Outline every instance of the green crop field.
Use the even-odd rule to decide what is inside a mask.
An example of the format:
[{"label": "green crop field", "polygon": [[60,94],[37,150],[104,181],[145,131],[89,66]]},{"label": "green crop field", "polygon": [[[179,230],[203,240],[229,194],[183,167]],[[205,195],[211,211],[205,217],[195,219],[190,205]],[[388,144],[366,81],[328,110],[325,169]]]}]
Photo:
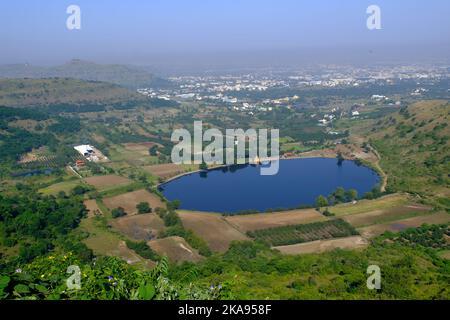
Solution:
[{"label": "green crop field", "polygon": [[248,235],[256,240],[262,241],[272,246],[277,246],[294,244],[318,240],[336,238],[357,235],[358,233],[350,224],[340,219],[329,220],[329,221],[310,223],[311,224],[293,225],[248,232]]}]

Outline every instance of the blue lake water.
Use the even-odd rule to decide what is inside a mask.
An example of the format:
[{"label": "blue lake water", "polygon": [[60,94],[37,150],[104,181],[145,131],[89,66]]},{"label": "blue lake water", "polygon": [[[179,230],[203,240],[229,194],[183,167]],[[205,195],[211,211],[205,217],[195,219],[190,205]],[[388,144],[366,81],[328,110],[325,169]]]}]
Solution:
[{"label": "blue lake water", "polygon": [[160,186],[160,190],[168,200],[181,200],[181,209],[207,211],[225,213],[233,213],[246,210],[253,210],[264,211],[268,209],[283,208],[293,208],[302,205],[313,205],[319,195],[330,195],[337,187],[342,187],[347,190],[352,188],[357,190],[359,196],[373,189],[379,182],[380,178],[373,170],[364,166],[358,166],[354,161],[343,161],[339,166],[337,159],[315,158],[280,160],[278,174],[271,176],[260,176],[260,167],[248,165],[214,169],[204,173],[193,173],[168,182]]}]

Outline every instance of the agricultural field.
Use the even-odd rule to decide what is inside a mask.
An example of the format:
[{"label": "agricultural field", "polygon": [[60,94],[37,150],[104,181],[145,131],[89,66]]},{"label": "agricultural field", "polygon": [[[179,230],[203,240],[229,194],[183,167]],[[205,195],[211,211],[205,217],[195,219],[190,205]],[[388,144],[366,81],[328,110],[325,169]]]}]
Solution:
[{"label": "agricultural field", "polygon": [[290,255],[307,254],[318,253],[335,250],[336,249],[361,249],[366,247],[369,243],[366,239],[360,236],[354,236],[350,237],[338,238],[336,239],[320,240],[304,243],[295,244],[291,245],[279,246],[273,248],[277,250],[284,254]]},{"label": "agricultural field", "polygon": [[112,220],[109,223],[113,228],[122,234],[126,235],[129,238],[136,241],[148,241],[158,237],[161,232],[165,230],[164,223],[160,217],[154,213],[144,214],[129,216],[127,216]]},{"label": "agricultural field", "polygon": [[83,185],[84,184],[82,180],[75,178],[69,180],[53,184],[47,187],[40,189],[39,192],[46,195],[56,195],[60,192],[64,192],[68,194],[77,186]]},{"label": "agricultural field", "polygon": [[109,256],[116,256],[130,264],[138,266],[147,269],[154,267],[155,263],[152,261],[143,258],[127,247],[123,238],[117,233],[113,232],[106,227],[101,219],[96,217],[89,217],[82,220],[78,229],[80,231],[88,234],[87,238],[82,241],[87,245],[87,247],[93,250],[94,254]]},{"label": "agricultural field", "polygon": [[149,149],[153,147],[153,146],[157,146],[161,147],[163,146],[159,144],[154,142],[142,142],[140,143],[124,143],[123,146],[126,150],[138,153],[143,156],[149,156]]},{"label": "agricultural field", "polygon": [[395,234],[394,235],[390,234],[386,236],[389,240],[406,245],[415,246],[420,246],[442,250],[441,253],[445,255],[445,251],[450,250],[450,226],[449,222],[444,224],[424,225],[419,228],[411,228]]},{"label": "agricultural field", "polygon": [[[51,154],[48,149],[49,148],[43,147],[39,147],[41,148],[34,149],[31,151],[20,156],[20,160],[17,162],[22,165],[26,165],[27,163],[31,163],[39,161],[45,162],[46,161],[45,157],[46,158],[52,159]],[[21,120],[24,121],[32,121],[30,120]]]},{"label": "agricultural field", "polygon": [[157,195],[151,193],[144,189],[126,193],[115,196],[103,199],[103,202],[108,209],[112,210],[119,207],[122,207],[128,215],[133,215],[137,213],[136,205],[142,202],[148,202],[153,210],[157,208],[163,208],[166,206]]},{"label": "agricultural field", "polygon": [[93,217],[101,215],[103,215],[103,213],[99,207],[96,200],[94,199],[88,199],[90,200],[86,200],[83,202],[88,212],[88,217]]},{"label": "agricultural field", "polygon": [[144,167],[144,171],[145,170],[153,175],[158,177],[162,179],[166,179],[171,178],[184,173],[198,169],[198,165],[179,165],[171,163],[166,163],[168,164],[161,164],[148,166]]},{"label": "agricultural field", "polygon": [[218,214],[202,212],[180,211],[177,212],[182,221],[183,225],[187,230],[191,230],[198,236],[205,240],[208,244],[211,250],[218,252],[224,252],[228,250],[229,246],[232,241],[241,241],[248,240],[247,236],[239,231],[230,224],[225,218]]},{"label": "agricultural field", "polygon": [[406,194],[398,193],[384,196],[377,199],[371,200],[359,200],[356,204],[350,203],[339,204],[328,209],[333,214],[337,216],[342,216],[354,214],[363,213],[371,211],[389,209],[395,207],[399,207],[411,204],[413,203],[410,197]]},{"label": "agricultural field", "polygon": [[424,224],[445,224],[450,222],[450,214],[443,212],[429,214],[410,218],[394,221],[396,222],[385,223],[371,226],[360,228],[358,228],[358,232],[365,238],[372,238],[381,234],[387,231],[397,232],[405,230],[409,228],[416,228],[421,226]]},{"label": "agricultural field", "polygon": [[354,235],[358,235],[358,233],[351,225],[344,221],[339,219],[335,219],[327,221],[300,225],[291,225],[282,227],[259,230],[248,232],[248,235],[256,240],[262,241],[272,246],[281,246],[327,239],[347,237]]},{"label": "agricultural field", "polygon": [[109,231],[103,224],[101,220],[95,217],[91,217],[82,220],[79,227],[79,230],[87,233],[88,237],[82,241],[97,254],[103,254],[107,255],[114,251],[118,249],[121,240],[118,235]]},{"label": "agricultural field", "polygon": [[172,263],[178,263],[186,261],[193,262],[198,262],[204,258],[194,249],[182,238],[177,236],[174,236],[161,239],[153,240],[146,243],[150,246],[150,248],[162,256],[167,256]]},{"label": "agricultural field", "polygon": [[314,222],[327,220],[327,218],[325,217],[316,210],[312,209],[301,209],[297,210],[260,214],[242,215],[228,216],[225,218],[228,222],[239,230],[244,233],[251,231],[278,227],[290,225],[306,224]]},{"label": "agricultural field", "polygon": [[88,184],[95,187],[98,191],[103,191],[126,185],[131,183],[132,181],[127,178],[121,176],[115,175],[106,175],[102,176],[95,176],[84,178],[84,181]]},{"label": "agricultural field", "polygon": [[397,206],[386,209],[375,210],[362,213],[346,215],[341,218],[346,221],[352,225],[356,227],[361,227],[376,224],[386,223],[392,221],[400,220],[416,216],[425,215],[429,213],[432,208],[431,207],[418,204],[409,204],[407,205]]},{"label": "agricultural field", "polygon": [[158,163],[157,157],[149,155],[149,148],[145,147],[145,144],[155,145],[154,143],[144,143],[144,145],[137,143],[127,143],[123,144],[116,144],[112,146],[109,150],[110,154],[110,159],[115,163],[121,162],[129,166],[145,166],[154,164]]}]

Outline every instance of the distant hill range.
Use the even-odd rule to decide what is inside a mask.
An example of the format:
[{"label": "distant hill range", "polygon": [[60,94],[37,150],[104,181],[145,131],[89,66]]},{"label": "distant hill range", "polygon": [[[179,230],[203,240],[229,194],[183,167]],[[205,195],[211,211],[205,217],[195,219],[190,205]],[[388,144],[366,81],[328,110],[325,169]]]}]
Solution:
[{"label": "distant hill range", "polygon": [[29,79],[0,79],[0,106],[22,107],[29,106],[39,106],[63,104],[112,104],[133,101],[146,101],[145,97],[135,92],[121,86],[112,83],[65,78]]},{"label": "distant hill range", "polygon": [[151,87],[156,88],[169,87],[172,83],[165,79],[157,77],[143,69],[132,66],[114,64],[108,65],[99,64],[75,59],[63,65],[50,67],[36,66],[25,64],[4,65],[0,66],[0,78],[30,78],[34,79],[49,78],[69,78],[92,81],[99,81],[112,83],[132,89]]}]

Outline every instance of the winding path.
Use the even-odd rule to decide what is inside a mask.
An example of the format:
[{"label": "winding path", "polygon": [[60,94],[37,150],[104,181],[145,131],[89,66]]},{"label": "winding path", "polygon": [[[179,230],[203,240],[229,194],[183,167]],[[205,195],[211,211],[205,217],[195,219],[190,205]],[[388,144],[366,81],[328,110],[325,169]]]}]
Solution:
[{"label": "winding path", "polygon": [[381,192],[385,192],[386,191],[387,181],[388,178],[386,173],[383,170],[380,165],[381,156],[377,150],[372,146],[368,143],[366,144],[375,155],[377,157],[377,161],[373,163],[377,170],[380,174],[382,179],[382,182],[380,186],[380,190]]}]

